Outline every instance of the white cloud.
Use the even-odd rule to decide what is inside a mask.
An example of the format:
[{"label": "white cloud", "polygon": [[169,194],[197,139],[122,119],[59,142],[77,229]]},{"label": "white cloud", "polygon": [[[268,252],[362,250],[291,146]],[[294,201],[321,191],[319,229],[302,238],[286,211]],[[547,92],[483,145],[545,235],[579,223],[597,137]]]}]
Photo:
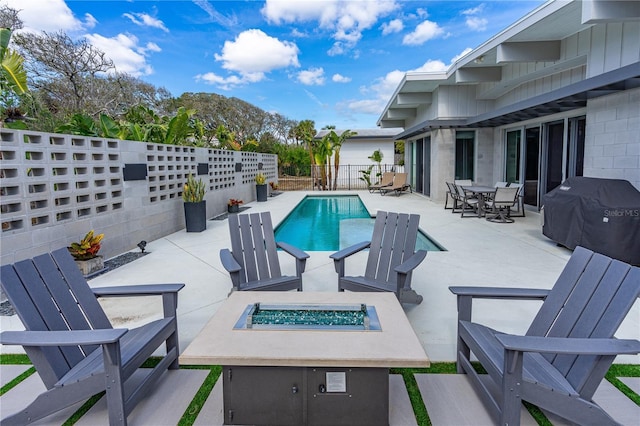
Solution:
[{"label": "white cloud", "polygon": [[453,57],[451,61],[452,64],[459,60],[460,59],[465,56],[473,50],[472,48],[468,47],[467,47],[459,54]]},{"label": "white cloud", "polygon": [[352,81],[353,80],[349,77],[343,76],[341,74],[337,73],[332,76],[332,81],[338,83],[347,83]]},{"label": "white cloud", "polygon": [[258,29],[250,29],[239,34],[234,41],[225,41],[221,54],[215,54],[216,60],[223,63],[222,67],[227,70],[234,71],[244,74],[263,73],[290,66],[299,67],[298,55],[299,50],[295,43],[279,40],[266,34]]},{"label": "white cloud", "polygon": [[347,104],[348,108],[352,111],[357,113],[372,114],[379,114],[385,106],[385,101],[378,99],[373,100],[366,100],[352,101]]},{"label": "white cloud", "polygon": [[91,44],[100,50],[107,53],[107,55],[114,63],[118,72],[124,72],[136,77],[153,74],[153,68],[147,62],[148,52],[156,52],[161,51],[159,47],[153,43],[149,43],[145,46],[140,46],[136,36],[124,34],[119,34],[111,39],[98,34],[87,34],[85,37]]},{"label": "white cloud", "polygon": [[228,77],[223,77],[211,72],[203,74],[199,74],[194,77],[197,82],[203,81],[204,83],[214,85],[223,90],[230,90],[239,85],[247,83],[241,77],[233,75]]},{"label": "white cloud", "polygon": [[414,31],[406,35],[403,39],[403,45],[420,45],[431,39],[435,38],[444,34],[444,30],[436,23],[431,21],[426,20],[421,23],[416,27]]},{"label": "white cloud", "polygon": [[195,76],[196,81],[200,81],[217,86],[225,90],[229,90],[235,86],[263,81],[266,73],[276,69],[300,66],[297,55],[299,50],[295,43],[280,40],[270,36],[257,29],[250,29],[239,34],[234,41],[225,41],[221,54],[215,54],[216,61],[222,62],[222,68],[240,74],[224,77],[211,72]]},{"label": "white cloud", "polygon": [[361,87],[361,92],[365,95],[371,95],[369,99],[348,102],[348,108],[354,112],[369,114],[380,114],[402,80],[406,73],[415,72],[437,72],[446,71],[448,66],[443,62],[439,60],[427,60],[424,64],[417,68],[405,71],[398,70],[394,70],[388,73],[384,76],[376,79],[370,87]]},{"label": "white cloud", "polygon": [[488,20],[484,18],[477,17],[471,16],[466,19],[466,25],[471,29],[477,31],[482,31],[486,30],[488,24]]},{"label": "white cloud", "polygon": [[467,9],[461,12],[461,14],[466,15],[476,15],[482,12],[483,12],[485,5],[484,3],[481,4],[473,8]]},{"label": "white cloud", "polygon": [[312,85],[323,85],[325,81],[324,72],[323,68],[309,68],[311,69],[300,71],[297,75],[297,80],[303,84],[311,86]]},{"label": "white cloud", "polygon": [[145,26],[160,29],[165,32],[169,32],[169,30],[162,21],[158,19],[153,17],[146,13],[124,13],[123,16],[129,19],[133,23],[139,26]]},{"label": "white cloud", "polygon": [[235,27],[238,23],[237,17],[233,16],[228,17],[222,14],[215,9],[208,0],[192,0],[194,4],[195,4],[208,14],[210,22],[215,22],[219,24],[228,28]]},{"label": "white cloud", "polygon": [[382,17],[399,7],[395,0],[367,1],[341,0],[302,1],[296,0],[266,0],[262,13],[268,22],[277,25],[291,23],[317,21],[320,28],[332,32],[332,36],[335,40],[334,47],[330,49],[329,54],[334,55],[343,54],[354,47],[361,38],[363,31],[372,27]]},{"label": "white cloud", "polygon": [[94,28],[97,24],[98,23],[97,19],[90,14],[88,13],[85,14],[84,26],[85,28],[90,29]]},{"label": "white cloud", "polygon": [[82,21],[76,18],[73,13],[66,4],[64,0],[4,0],[3,3],[12,8],[20,11],[19,15],[24,24],[24,30],[29,31],[42,31],[53,32],[61,30],[69,32],[81,31],[84,25]]},{"label": "white cloud", "polygon": [[466,26],[472,30],[477,31],[485,31],[488,24],[488,20],[482,17],[476,16],[484,11],[485,6],[484,2],[476,7],[464,10],[460,13],[468,17],[465,20]]},{"label": "white cloud", "polygon": [[380,28],[382,29],[382,34],[385,35],[402,31],[404,27],[403,21],[399,19],[395,19],[387,23],[383,23]]}]

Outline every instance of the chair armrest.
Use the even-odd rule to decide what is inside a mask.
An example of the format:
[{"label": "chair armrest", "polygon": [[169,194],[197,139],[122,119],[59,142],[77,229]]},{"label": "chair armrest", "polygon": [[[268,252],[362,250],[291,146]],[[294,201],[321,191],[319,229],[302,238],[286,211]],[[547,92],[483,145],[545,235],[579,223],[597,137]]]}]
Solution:
[{"label": "chair armrest", "polygon": [[498,299],[505,299],[544,300],[548,295],[550,290],[542,289],[518,288],[494,287],[483,287],[461,286],[450,286],[449,289],[452,293],[458,296],[470,296],[473,298]]},{"label": "chair armrest", "polygon": [[228,249],[221,249],[220,252],[220,259],[224,268],[230,273],[235,273],[240,271],[242,267],[238,263],[234,258],[230,250]]},{"label": "chair armrest", "polygon": [[501,334],[497,334],[495,338],[508,350],[527,352],[563,354],[607,355],[630,354],[635,354],[640,353],[640,341],[628,339],[604,338],[567,338],[551,337],[529,336],[521,336]]},{"label": "chair armrest", "polygon": [[306,261],[309,256],[306,252],[290,244],[283,242],[277,242],[276,245],[289,254],[296,258],[296,276],[300,278],[306,267]]},{"label": "chair armrest", "polygon": [[395,271],[399,274],[407,274],[414,269],[423,261],[427,254],[427,250],[419,250],[404,262],[395,268]]},{"label": "chair armrest", "polygon": [[72,330],[50,331],[7,331],[0,333],[0,343],[7,345],[36,346],[67,346],[108,344],[117,342],[123,335],[127,333],[128,329],[99,329],[97,330]]},{"label": "chair armrest", "polygon": [[341,260],[356,253],[365,249],[366,248],[370,247],[371,241],[364,241],[359,243],[358,243],[339,251],[332,254],[329,257],[335,261]]},{"label": "chair armrest", "polygon": [[276,242],[277,247],[281,248],[283,250],[294,257],[299,260],[306,259],[310,257],[307,253],[300,249],[292,245],[285,242]]},{"label": "chair armrest", "polygon": [[339,251],[332,254],[329,257],[334,260],[334,266],[335,270],[338,274],[339,278],[345,277],[345,259],[350,256],[371,246],[371,241],[364,241],[359,243],[358,243]]},{"label": "chair armrest", "polygon": [[138,296],[161,295],[167,293],[177,293],[186,285],[182,283],[176,283],[174,284],[146,284],[136,285],[120,286],[100,287],[92,288],[93,293],[98,297],[123,297]]},{"label": "chair armrest", "polygon": [[541,289],[486,287],[450,286],[449,290],[457,296],[458,316],[458,320],[471,321],[472,302],[474,298],[487,299],[504,299],[527,300],[544,300],[548,295],[550,290]]}]

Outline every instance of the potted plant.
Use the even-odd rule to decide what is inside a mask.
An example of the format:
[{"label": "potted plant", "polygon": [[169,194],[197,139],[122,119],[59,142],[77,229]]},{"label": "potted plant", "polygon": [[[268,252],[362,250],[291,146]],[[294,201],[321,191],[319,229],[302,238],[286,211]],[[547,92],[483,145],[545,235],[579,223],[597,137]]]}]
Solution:
[{"label": "potted plant", "polygon": [[243,203],[243,200],[230,198],[228,202],[228,213],[237,213],[239,210],[239,205]]},{"label": "potted plant", "polygon": [[101,242],[105,235],[103,234],[94,235],[94,230],[90,230],[81,241],[72,243],[68,248],[69,251],[82,273],[86,276],[102,270],[104,266],[103,256],[97,255],[101,247]]},{"label": "potted plant", "polygon": [[268,192],[268,188],[266,182],[266,176],[262,173],[258,173],[255,178],[256,183],[256,187],[257,201],[259,202],[263,202],[267,201]]},{"label": "potted plant", "polygon": [[272,196],[276,195],[278,188],[278,184],[275,182],[271,182],[269,183],[271,190],[271,191],[270,195]]},{"label": "potted plant", "polygon": [[182,195],[184,204],[186,232],[200,232],[206,230],[206,201],[204,200],[205,188],[205,183],[200,179],[196,180],[190,173],[184,186]]}]

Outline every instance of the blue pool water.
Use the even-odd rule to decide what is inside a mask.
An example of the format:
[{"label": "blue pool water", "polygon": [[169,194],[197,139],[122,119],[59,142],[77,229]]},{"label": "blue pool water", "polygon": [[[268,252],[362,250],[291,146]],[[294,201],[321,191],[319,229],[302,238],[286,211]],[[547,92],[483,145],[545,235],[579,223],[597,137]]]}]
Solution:
[{"label": "blue pool water", "polygon": [[[306,251],[337,251],[359,242],[371,239],[375,219],[371,218],[363,203],[358,196],[306,196],[277,227],[275,231],[276,240],[286,242]],[[418,235],[416,249],[422,249],[432,251],[442,251],[441,247],[421,231]]]}]

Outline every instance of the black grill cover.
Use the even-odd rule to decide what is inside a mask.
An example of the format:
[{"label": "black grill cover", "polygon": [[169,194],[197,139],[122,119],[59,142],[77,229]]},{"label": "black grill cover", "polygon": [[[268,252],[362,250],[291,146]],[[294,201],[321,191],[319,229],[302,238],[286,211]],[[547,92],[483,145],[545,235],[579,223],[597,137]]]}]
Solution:
[{"label": "black grill cover", "polygon": [[544,211],[543,234],[558,243],[570,249],[581,246],[634,265],[640,265],[640,192],[625,180],[574,177],[566,180],[558,187],[546,194],[543,199]]}]

